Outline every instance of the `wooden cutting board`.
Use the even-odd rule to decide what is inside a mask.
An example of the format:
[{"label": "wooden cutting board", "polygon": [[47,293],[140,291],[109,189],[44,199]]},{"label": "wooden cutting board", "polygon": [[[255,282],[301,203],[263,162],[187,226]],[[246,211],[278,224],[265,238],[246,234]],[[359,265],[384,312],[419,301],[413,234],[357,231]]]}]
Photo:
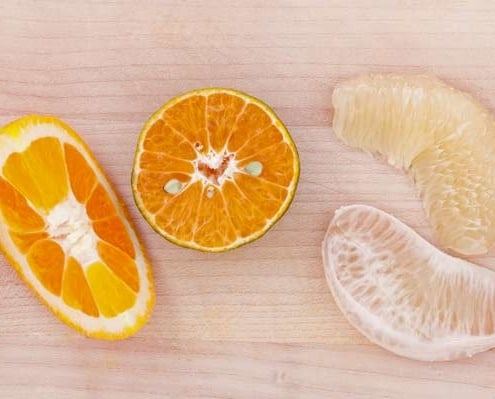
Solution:
[{"label": "wooden cutting board", "polygon": [[[495,350],[468,360],[447,363],[427,364],[399,358],[369,343],[348,324],[335,305],[324,279],[319,247],[330,218],[340,205],[363,202],[389,211],[431,240],[418,196],[406,177],[379,161],[339,143],[331,131],[331,92],[336,82],[356,74],[372,71],[430,72],[477,96],[495,111],[495,4],[490,1],[406,1],[399,8],[396,1],[260,0],[161,1],[71,0],[3,0],[0,4],[0,124],[29,113],[54,114],[72,125],[86,140],[124,198],[152,260],[158,300],[150,323],[132,339],[112,343],[87,339],[64,326],[37,301],[2,257],[0,261],[0,398],[318,398],[495,398]],[[271,105],[288,126],[300,151],[302,172],[298,192],[289,212],[268,234],[256,242],[225,254],[206,254],[176,247],[154,233],[137,211],[130,192],[130,173],[137,136],[146,118],[166,100],[188,89],[220,85],[246,91]],[[495,250],[490,255],[473,260],[495,269]]]}]

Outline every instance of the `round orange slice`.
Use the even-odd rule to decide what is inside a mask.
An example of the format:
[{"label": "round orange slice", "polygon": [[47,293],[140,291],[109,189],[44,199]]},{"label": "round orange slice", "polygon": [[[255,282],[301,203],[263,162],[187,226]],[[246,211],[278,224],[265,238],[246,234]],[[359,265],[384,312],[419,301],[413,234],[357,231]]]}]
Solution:
[{"label": "round orange slice", "polygon": [[189,92],[173,99],[160,108],[145,124],[138,142],[132,177],[132,187],[136,203],[143,215],[155,230],[167,239],[181,246],[211,252],[219,252],[229,250],[252,241],[263,235],[287,210],[294,196],[299,176],[299,159],[295,145],[285,126],[271,109],[259,100],[248,95],[231,89],[210,88]]},{"label": "round orange slice", "polygon": [[0,242],[2,251],[23,279],[39,297],[62,321],[91,337],[110,339],[124,338],[136,332],[148,319],[154,300],[152,280],[149,263],[120,201],[88,147],[70,127],[53,117],[27,116],[0,129]]}]

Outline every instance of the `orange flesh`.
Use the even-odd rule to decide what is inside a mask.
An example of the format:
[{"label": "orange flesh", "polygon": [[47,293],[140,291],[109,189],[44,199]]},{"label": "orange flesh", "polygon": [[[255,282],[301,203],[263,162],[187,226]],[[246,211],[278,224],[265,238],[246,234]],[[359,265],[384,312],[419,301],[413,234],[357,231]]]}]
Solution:
[{"label": "orange flesh", "polygon": [[[198,96],[189,98],[177,104],[168,111],[164,116],[165,125],[174,130],[181,136],[191,144],[201,143],[205,152],[209,151],[209,144],[208,135],[205,122],[206,108],[206,97],[202,96]],[[184,115],[188,115],[185,119]]]},{"label": "orange flesh", "polygon": [[136,294],[121,280],[102,262],[95,262],[88,267],[87,271],[88,283],[100,311],[105,317],[114,317],[128,309],[134,305],[136,298]]},{"label": "orange flesh", "polygon": [[153,213],[157,213],[164,205],[168,201],[173,197],[171,196],[167,196],[163,189],[164,182],[166,182],[175,179],[185,185],[190,181],[190,176],[183,173],[168,173],[152,172],[143,170],[138,177],[137,184],[138,189],[142,194],[142,200],[148,210]]},{"label": "orange flesh", "polygon": [[93,228],[96,234],[103,240],[127,253],[131,258],[135,258],[135,252],[134,247],[122,221],[119,216],[115,216],[99,221],[93,222]]},{"label": "orange flesh", "polygon": [[98,184],[90,196],[86,207],[88,216],[91,220],[95,221],[107,218],[112,216],[116,214],[115,208],[108,194],[101,184]]},{"label": "orange flesh", "polygon": [[111,245],[101,240],[97,245],[98,252],[101,258],[112,271],[136,293],[139,291],[139,278],[136,266],[133,260],[126,253]]},{"label": "orange flesh", "polygon": [[272,126],[271,118],[258,106],[253,104],[248,104],[243,112],[239,117],[238,122],[233,129],[227,145],[228,150],[231,152],[235,152],[245,146],[251,147],[251,140],[264,132],[264,131]]},{"label": "orange flesh", "polygon": [[65,303],[73,308],[78,309],[88,315],[96,317],[100,314],[99,313],[90,288],[80,264],[75,259],[71,257],[67,263],[64,275],[62,297]]},{"label": "orange flesh", "polygon": [[14,188],[11,184],[4,179],[0,177],[0,197],[2,200],[0,203],[0,209],[6,222],[12,230],[23,232],[28,232],[37,231],[43,229],[45,225],[44,220],[33,210],[19,191]]},{"label": "orange flesh", "polygon": [[[134,177],[133,188],[142,212],[152,225],[168,237],[205,248],[227,247],[240,240],[261,231],[280,210],[291,194],[289,187],[297,179],[295,165],[298,161],[296,152],[286,139],[281,129],[262,107],[239,96],[228,93],[212,93],[187,97],[164,110],[142,135],[140,148],[136,160],[137,172]],[[249,174],[246,170],[251,163],[261,163],[261,173]],[[168,192],[165,187],[169,181],[178,181],[180,188],[177,192]]]},{"label": "orange flesh", "polygon": [[287,195],[287,190],[280,186],[274,184],[262,179],[244,174],[237,174],[235,180],[235,182],[244,196],[264,214],[267,219],[273,217],[280,207],[281,204]]},{"label": "orange flesh", "polygon": [[210,134],[210,143],[214,151],[221,152],[232,133],[232,127],[236,126],[238,118],[242,113],[245,103],[242,99],[231,96],[227,96],[223,94],[213,94],[208,97],[208,104],[207,102],[208,111],[206,125],[207,123],[207,129]]},{"label": "orange flesh", "polygon": [[164,121],[160,119],[151,127],[143,144],[144,148],[148,151],[166,154],[180,159],[191,160],[195,159],[196,155],[191,145],[184,136],[173,129],[169,126],[165,125]]},{"label": "orange flesh", "polygon": [[241,237],[247,237],[260,229],[266,224],[266,217],[258,207],[254,204],[239,190],[238,186],[230,182],[226,182],[223,188],[224,197],[231,199],[227,202],[226,206],[228,214],[231,215],[232,221],[232,225]]},{"label": "orange flesh", "polygon": [[3,167],[3,174],[19,191],[28,200],[38,209],[45,211],[49,211],[66,197],[68,192],[68,185],[63,150],[59,140],[55,138],[44,138],[33,141],[30,145],[23,153],[14,153],[9,156]]},{"label": "orange flesh", "polygon": [[[5,162],[0,179],[0,214],[4,223],[8,224],[10,238],[20,252],[26,254],[26,259],[32,272],[48,292],[61,298],[66,305],[91,317],[114,317],[133,306],[140,286],[138,272],[135,262],[136,250],[124,224],[110,196],[102,184],[98,183],[95,173],[86,159],[75,147],[51,137],[34,140],[24,151],[12,153]],[[81,264],[76,258],[67,255],[62,244],[65,234],[51,237],[47,229],[47,217],[54,208],[68,199],[70,190],[78,203],[83,205],[94,234],[101,239],[95,250],[101,260],[88,264]]]},{"label": "orange flesh", "polygon": [[283,186],[287,186],[293,178],[294,172],[292,167],[293,159],[293,155],[289,148],[283,142],[279,142],[254,153],[254,155],[246,157],[239,162],[240,168],[244,167],[254,160],[260,162],[264,165],[271,164],[274,166],[265,169],[261,178],[265,179],[275,184]]},{"label": "orange flesh", "polygon": [[38,241],[49,237],[49,235],[45,232],[25,233],[21,233],[13,231],[10,231],[9,234],[11,238],[16,246],[23,254],[27,253],[33,244]]},{"label": "orange flesh", "polygon": [[93,171],[84,158],[72,145],[66,144],[64,145],[65,153],[65,157],[70,180],[71,188],[77,200],[81,203],[86,203],[96,183],[96,177]]},{"label": "orange flesh", "polygon": [[59,244],[52,240],[47,239],[47,240],[38,241],[33,245],[28,253],[27,258],[29,264],[33,272],[46,289],[50,291],[53,294],[59,296],[61,292],[62,278],[64,273],[65,255]]},{"label": "orange flesh", "polygon": [[140,167],[145,170],[160,172],[164,171],[173,172],[191,173],[194,172],[194,167],[192,163],[187,161],[172,157],[162,153],[145,151],[141,159]]},{"label": "orange flesh", "polygon": [[198,244],[206,246],[225,245],[235,240],[236,234],[226,208],[225,201],[221,191],[213,187],[211,198],[205,198],[202,202],[198,209],[197,214],[196,230],[194,234],[194,239]]},{"label": "orange flesh", "polygon": [[191,221],[196,219],[195,214],[196,210],[198,207],[197,201],[202,195],[202,186],[200,182],[195,182],[177,196],[165,202],[162,209],[156,214],[156,222],[159,227],[171,234],[180,236],[187,240],[192,240],[196,223],[191,223]]}]

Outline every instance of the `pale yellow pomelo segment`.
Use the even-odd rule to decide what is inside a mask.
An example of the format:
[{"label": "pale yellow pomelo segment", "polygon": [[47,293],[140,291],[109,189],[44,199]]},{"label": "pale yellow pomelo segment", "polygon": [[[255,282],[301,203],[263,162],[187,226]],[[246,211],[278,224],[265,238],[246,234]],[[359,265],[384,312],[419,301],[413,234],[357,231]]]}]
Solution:
[{"label": "pale yellow pomelo segment", "polygon": [[391,164],[410,172],[417,184],[424,202],[425,209],[441,245],[463,254],[484,254],[495,242],[495,205],[493,200],[495,191],[495,126],[493,117],[483,106],[469,95],[452,88],[432,76],[369,75],[350,80],[335,87],[332,99],[335,110],[333,128],[336,135],[347,144],[384,158]]},{"label": "pale yellow pomelo segment", "polygon": [[495,241],[495,202],[494,163],[479,145],[470,143],[465,140],[445,140],[423,151],[413,162],[410,172],[422,194],[425,210],[430,222],[434,227],[438,241],[448,247],[465,254],[475,254],[486,253]]},{"label": "pale yellow pomelo segment", "polygon": [[414,231],[389,214],[375,208],[361,205],[339,208],[331,222],[323,243],[323,257],[327,280],[338,305],[351,324],[375,343],[397,354],[415,359],[431,361],[446,360],[464,357],[495,347],[495,273],[463,260],[445,254],[427,242]]},{"label": "pale yellow pomelo segment", "polygon": [[348,144],[382,156],[394,166],[408,168],[415,157],[434,142],[447,136],[455,130],[458,124],[455,113],[450,110],[446,99],[450,94],[450,89],[437,79],[423,76],[402,77],[396,76],[369,75],[346,81],[336,87],[333,93],[332,100],[335,109],[333,128],[336,135]]}]

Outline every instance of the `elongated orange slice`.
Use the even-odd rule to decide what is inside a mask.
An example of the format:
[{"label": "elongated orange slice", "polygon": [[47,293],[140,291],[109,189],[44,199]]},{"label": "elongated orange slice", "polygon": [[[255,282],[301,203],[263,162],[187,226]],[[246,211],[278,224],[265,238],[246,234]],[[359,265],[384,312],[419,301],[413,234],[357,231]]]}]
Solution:
[{"label": "elongated orange slice", "polygon": [[285,126],[268,106],[255,98],[235,90],[213,88],[193,91],[172,99],[157,111],[145,124],[138,142],[132,177],[132,188],[137,206],[154,229],[167,239],[181,246],[212,252],[226,251],[257,239],[275,224],[288,208],[294,196],[299,176],[299,159],[295,145]]},{"label": "elongated orange slice", "polygon": [[139,241],[116,194],[87,146],[70,127],[53,117],[27,116],[0,129],[0,242],[2,251],[23,279],[39,297],[62,321],[91,337],[110,339],[124,338],[136,332],[148,320],[154,300],[154,294],[150,267]]}]

